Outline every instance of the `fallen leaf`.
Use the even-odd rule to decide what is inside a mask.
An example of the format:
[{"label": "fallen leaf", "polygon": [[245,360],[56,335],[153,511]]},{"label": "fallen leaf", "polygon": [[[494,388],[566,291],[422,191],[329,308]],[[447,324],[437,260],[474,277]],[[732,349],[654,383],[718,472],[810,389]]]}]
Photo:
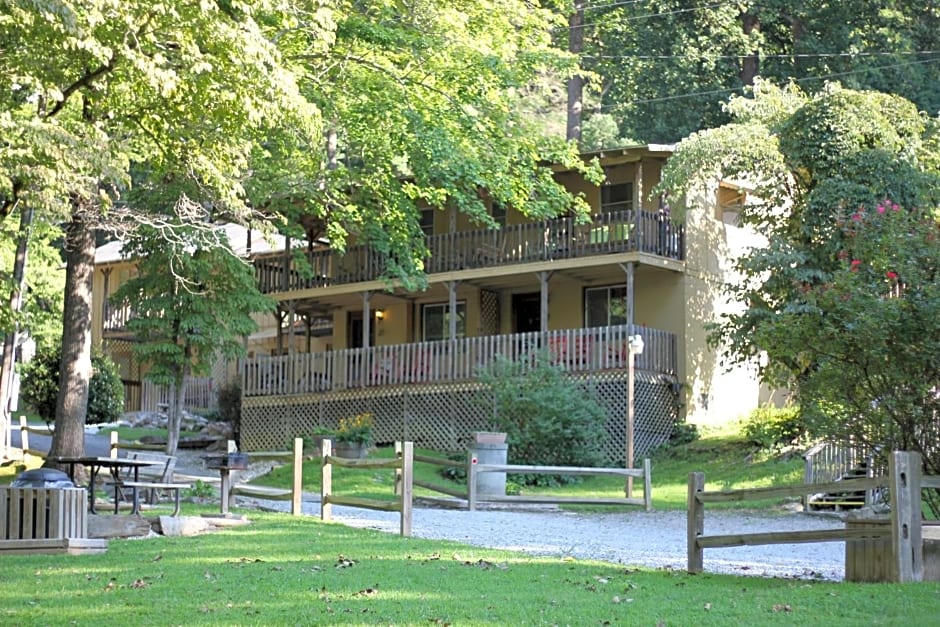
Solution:
[{"label": "fallen leaf", "polygon": [[164,557],[162,556],[164,555],[160,554],[153,557],[151,561],[155,562],[159,561]]},{"label": "fallen leaf", "polygon": [[792,612],[792,607],[788,604],[775,604],[772,608],[774,612]]},{"label": "fallen leaf", "polygon": [[618,604],[621,603],[621,599],[619,596],[615,596],[611,599],[614,604]]},{"label": "fallen leaf", "polygon": [[705,603],[704,608],[706,611],[711,609],[712,605],[711,603]]},{"label": "fallen leaf", "polygon": [[139,589],[148,587],[149,583],[141,579],[137,579],[129,586],[133,589]]},{"label": "fallen leaf", "polygon": [[117,587],[114,581],[109,581],[107,585],[105,587],[105,591],[108,591],[113,590]]}]

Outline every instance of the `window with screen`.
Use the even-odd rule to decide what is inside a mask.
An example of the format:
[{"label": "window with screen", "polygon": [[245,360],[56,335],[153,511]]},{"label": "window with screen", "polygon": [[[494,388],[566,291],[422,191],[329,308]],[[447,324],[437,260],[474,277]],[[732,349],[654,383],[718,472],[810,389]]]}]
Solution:
[{"label": "window with screen", "polygon": [[[451,316],[448,303],[422,304],[422,341],[433,341],[449,339],[449,332]],[[457,331],[456,336],[460,338],[465,337],[466,325],[466,301],[459,301],[456,307],[456,323]]]}]

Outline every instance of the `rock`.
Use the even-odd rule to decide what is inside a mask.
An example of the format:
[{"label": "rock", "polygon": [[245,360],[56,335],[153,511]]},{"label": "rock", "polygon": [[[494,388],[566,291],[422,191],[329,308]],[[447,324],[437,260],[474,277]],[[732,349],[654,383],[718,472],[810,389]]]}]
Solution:
[{"label": "rock", "polygon": [[175,517],[171,516],[160,516],[159,519],[160,532],[166,536],[191,536],[210,531],[212,527],[208,521],[200,517],[184,516]]},{"label": "rock", "polygon": [[151,523],[146,519],[139,516],[121,515],[88,515],[88,537],[93,538],[124,538],[146,536],[151,533]]}]

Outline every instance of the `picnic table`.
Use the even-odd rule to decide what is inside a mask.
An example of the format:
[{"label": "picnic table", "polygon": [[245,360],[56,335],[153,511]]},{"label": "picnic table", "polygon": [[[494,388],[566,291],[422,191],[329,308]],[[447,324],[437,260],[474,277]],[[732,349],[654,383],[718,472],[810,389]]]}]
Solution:
[{"label": "picnic table", "polygon": [[[122,484],[121,469],[130,469],[133,473],[133,482],[139,482],[139,468],[156,465],[161,462],[150,460],[134,459],[115,457],[80,456],[76,457],[53,457],[54,462],[69,466],[68,474],[71,480],[75,482],[75,466],[86,466],[89,470],[89,511],[93,514],[97,514],[95,507],[95,492],[98,473],[103,469],[107,469],[115,483]],[[118,502],[115,498],[115,514],[118,514]]]}]

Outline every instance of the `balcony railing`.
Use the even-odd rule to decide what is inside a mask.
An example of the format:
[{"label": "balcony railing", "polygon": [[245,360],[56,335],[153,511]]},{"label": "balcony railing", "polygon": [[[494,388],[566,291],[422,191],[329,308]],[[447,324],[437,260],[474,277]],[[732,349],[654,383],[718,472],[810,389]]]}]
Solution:
[{"label": "balcony railing", "polygon": [[127,329],[127,322],[137,314],[129,305],[119,306],[115,306],[106,303],[103,313],[103,331],[113,333],[125,332]]},{"label": "balcony railing", "polygon": [[[361,387],[442,382],[473,379],[500,356],[518,362],[530,362],[535,354],[544,350],[555,363],[572,373],[584,373],[626,368],[629,355],[628,340],[631,334],[629,324],[608,327],[464,338],[453,341],[439,341],[268,357],[258,357],[246,360],[243,370],[243,394],[249,396],[303,394]],[[637,369],[675,376],[677,365],[677,342],[674,334],[654,329],[633,327],[633,331],[644,337],[645,351],[636,357]]]},{"label": "balcony railing", "polygon": [[[643,252],[679,260],[684,259],[685,243],[684,226],[657,212],[631,211],[600,213],[589,224],[578,224],[571,217],[507,226],[500,229],[482,229],[427,236],[426,243],[430,253],[425,262],[425,271],[430,274],[466,269],[538,262],[626,252]],[[344,254],[330,250],[308,251],[305,255],[310,271],[301,270],[291,253],[255,259],[254,264],[259,287],[263,293],[281,292],[382,279],[386,268],[386,257],[365,246],[350,246]]]}]

